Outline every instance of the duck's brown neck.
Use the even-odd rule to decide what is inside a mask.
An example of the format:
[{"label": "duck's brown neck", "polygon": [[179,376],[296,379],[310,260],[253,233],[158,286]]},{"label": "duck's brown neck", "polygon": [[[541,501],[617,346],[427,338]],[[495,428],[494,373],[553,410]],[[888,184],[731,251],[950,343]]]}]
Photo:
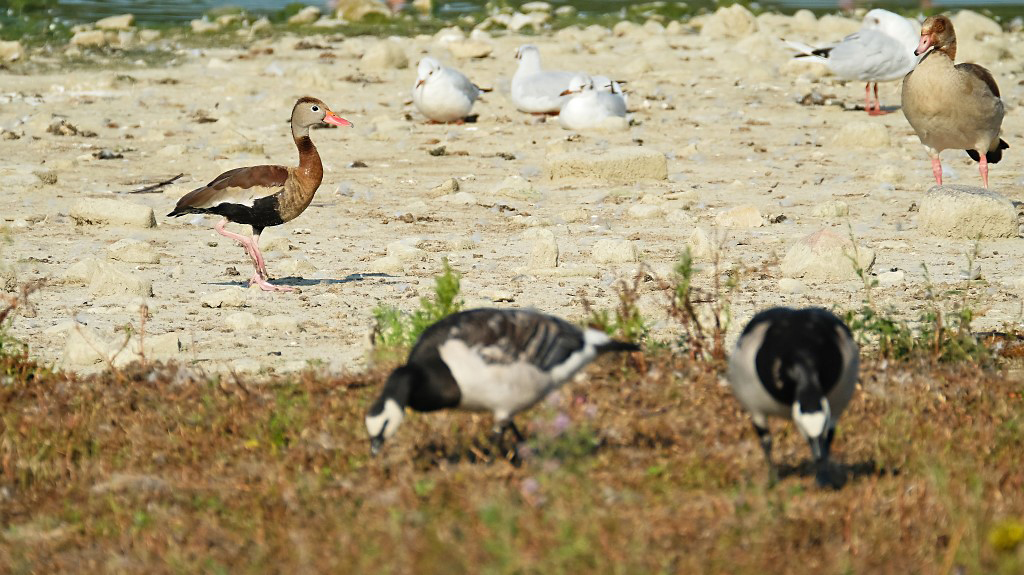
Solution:
[{"label": "duck's brown neck", "polygon": [[957,48],[956,38],[953,38],[943,45],[936,46],[935,50],[943,53],[948,56],[950,60],[955,62],[955,59]]},{"label": "duck's brown neck", "polygon": [[321,183],[323,175],[323,168],[321,159],[316,148],[308,134],[308,129],[305,134],[293,134],[295,144],[299,154],[299,165],[295,172],[302,184],[302,190],[312,196]]}]

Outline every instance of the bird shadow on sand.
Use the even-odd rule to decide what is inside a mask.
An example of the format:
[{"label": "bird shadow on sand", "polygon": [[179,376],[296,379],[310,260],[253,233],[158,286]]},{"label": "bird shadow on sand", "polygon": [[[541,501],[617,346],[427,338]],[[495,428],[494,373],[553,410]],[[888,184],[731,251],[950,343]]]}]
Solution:
[{"label": "bird shadow on sand", "polygon": [[[880,107],[881,109],[881,113],[872,114],[872,116],[893,114],[901,111],[901,105],[896,105],[884,106],[884,105]],[[844,108],[844,112],[858,112],[862,114],[866,111],[863,105],[860,104],[850,108]]]},{"label": "bird shadow on sand", "polygon": [[[325,278],[304,278],[295,276],[291,276],[276,278],[272,278],[269,282],[275,285],[291,287],[308,287],[320,285],[334,285],[352,283],[374,278],[395,278],[397,283],[398,278],[385,273],[354,273],[339,279]],[[232,281],[210,282],[211,285],[248,287],[249,283],[247,279],[242,281]]]},{"label": "bird shadow on sand", "polygon": [[[861,462],[847,463],[832,461],[829,467],[829,474],[838,490],[851,481],[872,477],[898,476],[901,471],[897,468],[891,469],[881,468],[872,458]],[[779,480],[792,477],[815,478],[815,467],[812,461],[808,458],[796,465],[784,464],[777,465],[778,476]]]}]

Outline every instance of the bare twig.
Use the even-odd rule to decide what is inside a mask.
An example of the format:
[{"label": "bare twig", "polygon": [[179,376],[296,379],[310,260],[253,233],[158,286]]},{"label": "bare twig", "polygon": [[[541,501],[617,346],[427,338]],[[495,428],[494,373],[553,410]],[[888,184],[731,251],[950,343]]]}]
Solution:
[{"label": "bare twig", "polygon": [[183,176],[183,172],[169,179],[147,186],[134,190],[129,191],[128,193],[136,194],[143,193],[155,193],[160,192],[162,188],[174,182]]}]

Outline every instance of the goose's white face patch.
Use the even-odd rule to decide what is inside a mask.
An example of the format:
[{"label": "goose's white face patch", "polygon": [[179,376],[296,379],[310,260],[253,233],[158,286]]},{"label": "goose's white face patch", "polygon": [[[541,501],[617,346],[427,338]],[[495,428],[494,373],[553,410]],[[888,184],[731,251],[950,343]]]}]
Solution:
[{"label": "goose's white face patch", "polygon": [[366,426],[369,437],[374,438],[382,435],[383,439],[389,439],[394,435],[404,419],[404,413],[401,407],[392,398],[385,401],[384,407],[380,414],[374,415],[368,415],[365,419]]},{"label": "goose's white face patch", "polygon": [[793,419],[800,432],[807,438],[817,438],[823,435],[829,423],[830,417],[830,413],[828,402],[823,399],[820,410],[808,412],[801,411],[799,403],[793,403]]}]

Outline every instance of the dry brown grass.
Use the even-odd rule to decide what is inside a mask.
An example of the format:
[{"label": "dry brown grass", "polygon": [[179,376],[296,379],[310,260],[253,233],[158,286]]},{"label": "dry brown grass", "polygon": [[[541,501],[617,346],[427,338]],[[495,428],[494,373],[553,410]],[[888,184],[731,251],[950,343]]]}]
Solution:
[{"label": "dry brown grass", "polygon": [[753,432],[713,368],[686,365],[666,354],[648,358],[649,371],[643,376],[613,359],[591,368],[589,381],[570,385],[561,396],[519,417],[530,439],[521,468],[496,459],[484,439],[489,419],[459,413],[413,415],[379,459],[370,459],[361,417],[383,378],[383,371],[338,380],[311,372],[291,378],[208,378],[187,368],[158,366],[83,379],[48,373],[0,387],[0,564],[7,573],[108,572],[143,573],[771,573],[1024,573],[1024,546],[1015,530],[1024,518],[1024,403],[1021,384],[1000,371],[866,361],[859,394],[840,424],[835,456],[848,481],[838,493],[814,488],[805,444],[788,425],[775,425],[782,479],[774,489],[766,488],[766,468]]}]

